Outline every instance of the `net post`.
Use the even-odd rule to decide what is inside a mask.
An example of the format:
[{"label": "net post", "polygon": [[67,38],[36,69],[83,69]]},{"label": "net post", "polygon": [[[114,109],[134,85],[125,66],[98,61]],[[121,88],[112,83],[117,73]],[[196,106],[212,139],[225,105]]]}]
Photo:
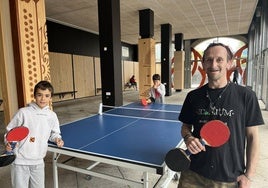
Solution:
[{"label": "net post", "polygon": [[101,103],[100,102],[98,114],[101,115],[102,115],[103,104]]}]

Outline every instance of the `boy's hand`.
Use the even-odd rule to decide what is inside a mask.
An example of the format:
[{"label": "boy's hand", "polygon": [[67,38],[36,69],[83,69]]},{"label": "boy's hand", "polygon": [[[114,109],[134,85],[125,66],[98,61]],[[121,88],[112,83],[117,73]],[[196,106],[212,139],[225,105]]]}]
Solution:
[{"label": "boy's hand", "polygon": [[11,152],[12,150],[12,148],[9,142],[6,144],[6,150],[7,152]]},{"label": "boy's hand", "polygon": [[8,152],[12,152],[15,147],[17,146],[17,142],[7,142],[6,147],[6,151]]},{"label": "boy's hand", "polygon": [[58,147],[63,147],[64,143],[64,141],[60,138],[56,138],[55,140],[55,144],[56,143]]}]

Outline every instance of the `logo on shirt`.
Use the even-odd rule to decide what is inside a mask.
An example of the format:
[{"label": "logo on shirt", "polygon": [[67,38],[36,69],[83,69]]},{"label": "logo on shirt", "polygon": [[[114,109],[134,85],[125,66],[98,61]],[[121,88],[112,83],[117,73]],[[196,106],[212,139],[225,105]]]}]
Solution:
[{"label": "logo on shirt", "polygon": [[224,108],[218,108],[214,107],[210,109],[212,110],[208,111],[207,109],[198,109],[197,112],[198,115],[211,116],[211,115],[221,117],[232,117],[234,115],[234,111],[233,110],[229,110]]},{"label": "logo on shirt", "polygon": [[35,137],[30,137],[29,141],[30,139],[30,142],[35,142]]}]

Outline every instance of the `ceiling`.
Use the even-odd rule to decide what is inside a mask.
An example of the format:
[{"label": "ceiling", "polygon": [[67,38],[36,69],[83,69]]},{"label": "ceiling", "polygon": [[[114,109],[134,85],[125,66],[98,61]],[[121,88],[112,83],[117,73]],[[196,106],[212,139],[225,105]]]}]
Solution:
[{"label": "ceiling", "polygon": [[[247,33],[255,11],[258,1],[259,0],[120,0],[121,32],[121,41],[137,45],[139,37],[139,10],[150,9],[154,12],[154,37],[157,43],[160,41],[161,32],[161,24],[165,24],[169,23],[172,27],[172,34],[179,33],[183,33],[184,39],[209,38],[214,37],[235,35]],[[46,16],[48,20],[67,25],[76,28],[98,34],[98,13],[97,0],[45,0],[46,12]]]}]

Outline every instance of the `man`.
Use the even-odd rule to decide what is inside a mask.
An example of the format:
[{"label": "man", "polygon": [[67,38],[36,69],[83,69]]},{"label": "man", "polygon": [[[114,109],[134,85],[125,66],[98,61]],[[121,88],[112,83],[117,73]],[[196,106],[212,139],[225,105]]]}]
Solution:
[{"label": "man", "polygon": [[[258,101],[254,92],[246,87],[240,86],[236,84],[227,82],[227,72],[231,67],[233,55],[230,48],[220,43],[213,43],[208,46],[203,55],[202,64],[203,68],[206,72],[208,79],[208,84],[190,92],[187,96],[185,100],[180,114],[179,119],[183,123],[181,133],[187,148],[193,154],[190,156],[191,160],[190,169],[181,173],[178,188],[233,188],[237,187],[242,188],[249,188],[255,171],[259,155],[259,148],[258,125],[264,124]],[[207,122],[215,119],[223,121],[230,128],[230,138],[224,145],[214,148],[207,146],[203,146],[200,142],[200,128]]]}]

